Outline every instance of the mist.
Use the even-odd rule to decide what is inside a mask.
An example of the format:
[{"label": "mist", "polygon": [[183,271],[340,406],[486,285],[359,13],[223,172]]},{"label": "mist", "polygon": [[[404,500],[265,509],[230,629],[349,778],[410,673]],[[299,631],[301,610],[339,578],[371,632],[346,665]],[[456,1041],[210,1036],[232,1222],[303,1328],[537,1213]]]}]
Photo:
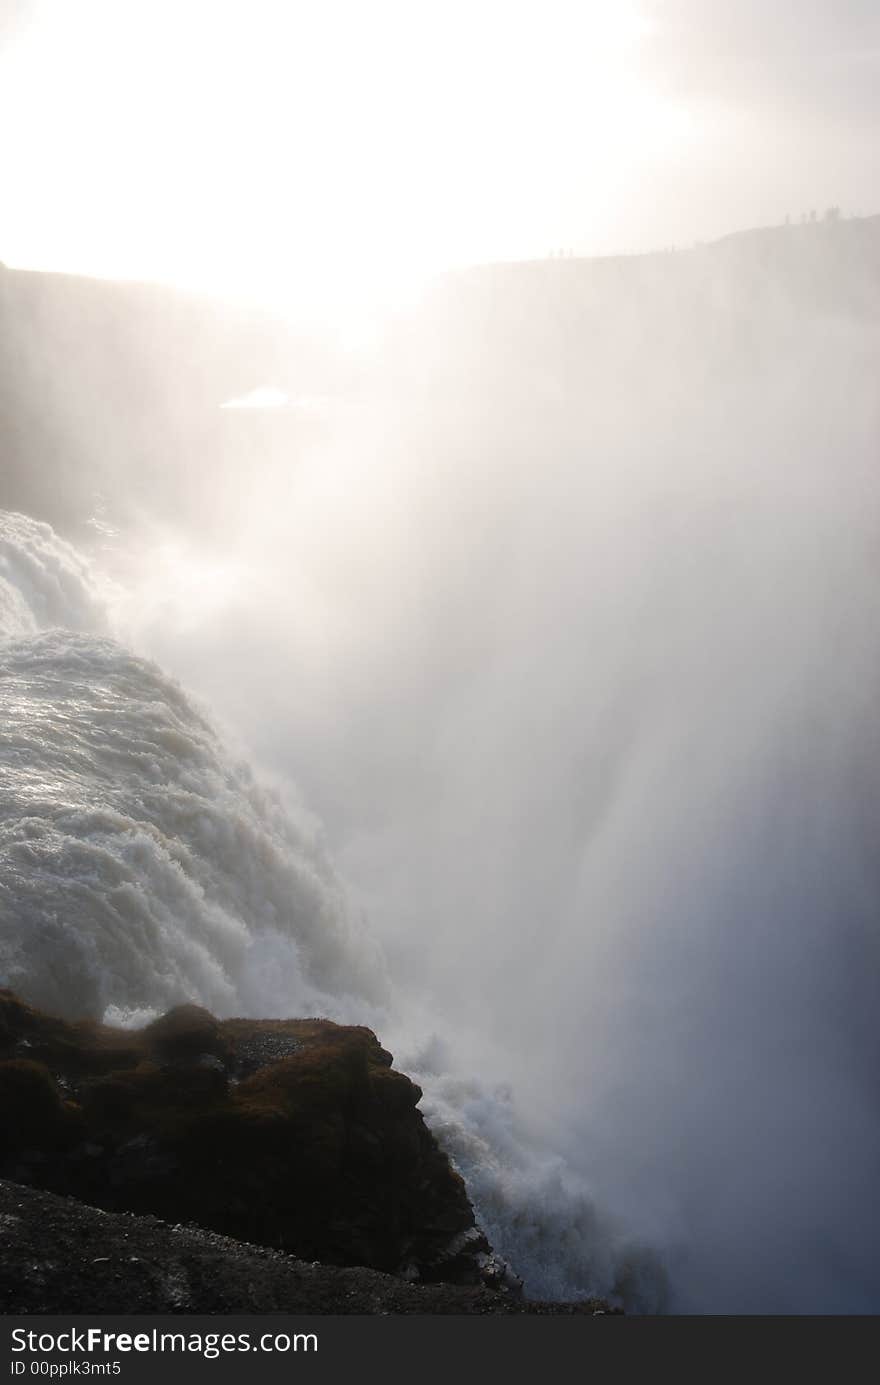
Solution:
[{"label": "mist", "polygon": [[[40,313],[24,311],[28,277],[0,271],[7,321],[18,335],[3,374],[18,450],[7,443],[1,502],[52,524],[82,555],[62,559],[86,605],[44,598],[40,617],[24,627],[17,597],[3,603],[19,631],[59,625],[118,640],[184,686],[205,760],[205,802],[222,779],[260,833],[273,818],[206,744],[203,720],[283,803],[306,806],[334,919],[329,937],[265,952],[257,973],[217,946],[218,978],[171,960],[162,985],[88,981],[81,1007],[151,1008],[182,997],[279,1013],[286,999],[350,1017],[356,992],[402,1067],[423,1083],[425,1112],[464,1173],[479,1216],[533,1293],[611,1292],[637,1308],[722,1312],[877,1312],[878,948],[877,514],[879,223],[875,218],[770,228],[681,253],[608,260],[552,260],[443,275],[357,353],[304,338],[302,330],[262,317],[243,339],[240,310],[212,307],[198,337],[192,303],[170,325],[164,290],[142,290],[149,314],[109,286],[49,284]],[[187,838],[237,920],[263,937],[258,877],[243,904],[228,853]],[[67,293],[105,304],[79,323],[80,352],[62,373],[46,364]],[[275,410],[221,410],[226,400],[267,386],[287,401]],[[207,360],[190,346],[232,315],[228,350]],[[272,909],[300,871],[281,862],[266,878]],[[33,610],[37,579],[11,571]],[[336,959],[309,977],[309,948]],[[210,953],[210,927],[196,909],[198,945]],[[130,705],[138,720],[172,688]],[[146,811],[132,799],[119,809],[138,821]]]}]

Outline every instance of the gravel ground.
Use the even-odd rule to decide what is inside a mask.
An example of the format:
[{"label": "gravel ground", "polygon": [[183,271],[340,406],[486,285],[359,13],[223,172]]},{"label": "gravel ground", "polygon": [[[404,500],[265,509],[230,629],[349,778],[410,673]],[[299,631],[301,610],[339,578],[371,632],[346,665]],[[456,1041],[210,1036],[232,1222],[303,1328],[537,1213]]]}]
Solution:
[{"label": "gravel ground", "polygon": [[523,1300],[486,1288],[434,1284],[419,1286],[372,1270],[311,1264],[263,1247],[240,1242],[193,1226],[173,1226],[151,1217],[109,1213],[23,1185],[0,1181],[0,1311],[9,1314],[87,1313],[126,1313],[451,1314],[565,1314],[610,1311],[604,1303],[552,1304]]},{"label": "gravel ground", "polygon": [[238,1039],[236,1044],[234,1074],[236,1079],[244,1078],[272,1063],[288,1057],[303,1048],[302,1042],[288,1035],[269,1032],[258,1032],[245,1039]]}]

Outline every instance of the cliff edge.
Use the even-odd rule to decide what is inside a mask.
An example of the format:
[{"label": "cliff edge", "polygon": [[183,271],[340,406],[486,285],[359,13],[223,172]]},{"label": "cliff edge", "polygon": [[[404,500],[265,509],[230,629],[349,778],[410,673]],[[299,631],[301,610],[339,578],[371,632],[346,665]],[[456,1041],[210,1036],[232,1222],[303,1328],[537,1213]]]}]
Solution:
[{"label": "cliff edge", "polygon": [[38,1012],[7,990],[0,993],[0,1178],[52,1192],[107,1211],[153,1215],[173,1224],[183,1222],[325,1265],[369,1267],[413,1281],[500,1285],[514,1282],[476,1226],[464,1183],[438,1146],[417,1107],[422,1091],[398,1070],[371,1030],[315,1019],[219,1021],[197,1006],[178,1007],[140,1030],[120,1030],[86,1021],[72,1023]]}]

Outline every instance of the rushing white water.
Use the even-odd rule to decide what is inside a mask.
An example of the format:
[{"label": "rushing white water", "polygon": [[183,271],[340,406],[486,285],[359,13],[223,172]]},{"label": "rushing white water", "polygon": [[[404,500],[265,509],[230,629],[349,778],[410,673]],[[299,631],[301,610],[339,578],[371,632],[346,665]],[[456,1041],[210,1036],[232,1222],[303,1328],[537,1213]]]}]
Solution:
[{"label": "rushing white water", "polygon": [[48,525],[17,513],[1,512],[0,517],[0,637],[25,636],[53,626],[74,630],[102,631],[106,629],[104,600],[98,584],[86,561]]},{"label": "rushing white water", "polygon": [[[109,491],[100,560],[118,583],[110,608],[124,644],[111,644],[81,559],[43,528],[8,520],[3,691],[8,741],[1,906],[10,977],[71,1010],[154,1008],[189,993],[217,1008],[366,1017],[425,1089],[423,1109],[464,1172],[482,1222],[534,1293],[616,1292],[630,1305],[698,1311],[875,1311],[880,1304],[875,1185],[880,1153],[876,819],[880,808],[877,441],[880,245],[876,225],[790,231],[631,264],[539,266],[452,282],[392,344],[357,399],[326,406],[308,433],[293,412],[215,411],[235,431],[233,444],[194,461],[184,488],[172,461],[152,507],[132,514],[128,467]],[[384,964],[345,906],[308,821],[241,770],[175,683],[125,650],[143,651],[199,697],[282,794],[294,784],[321,818],[336,868],[382,946]],[[65,954],[81,982],[54,985],[49,959]]]},{"label": "rushing white water", "polygon": [[252,1010],[342,1010],[382,998],[385,984],[379,954],[354,923],[315,833],[226,755],[209,725],[170,678],[111,639],[76,627],[104,624],[88,567],[47,527],[15,514],[0,516],[7,637],[0,647],[0,712],[4,728],[0,809],[0,954],[4,979],[28,997],[61,1013],[137,1012],[193,999],[223,1014]]}]

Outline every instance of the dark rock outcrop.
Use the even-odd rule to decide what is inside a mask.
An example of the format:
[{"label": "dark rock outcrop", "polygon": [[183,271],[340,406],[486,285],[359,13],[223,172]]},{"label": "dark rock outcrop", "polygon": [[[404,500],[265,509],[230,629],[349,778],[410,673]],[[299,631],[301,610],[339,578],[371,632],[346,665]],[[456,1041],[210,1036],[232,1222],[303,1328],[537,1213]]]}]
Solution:
[{"label": "dark rock outcrop", "polygon": [[303,1262],[276,1250],[242,1243],[196,1227],[171,1226],[151,1217],[106,1213],[72,1200],[0,1180],[0,1223],[4,1249],[0,1261],[0,1314],[78,1313],[83,1314],[147,1313],[434,1314],[595,1314],[615,1311],[597,1299],[569,1305],[532,1302],[479,1285],[415,1284],[367,1268],[343,1268]]},{"label": "dark rock outcrop", "polygon": [[371,1031],[320,1020],[219,1020],[195,1006],[179,1007],[139,1031],[123,1031],[89,1022],[70,1023],[39,1013],[8,992],[0,992],[0,1176],[61,1194],[110,1211],[148,1214],[201,1227],[331,1265],[365,1266],[425,1281],[502,1282],[505,1273],[477,1228],[464,1185],[416,1110],[421,1090],[399,1071]]}]

